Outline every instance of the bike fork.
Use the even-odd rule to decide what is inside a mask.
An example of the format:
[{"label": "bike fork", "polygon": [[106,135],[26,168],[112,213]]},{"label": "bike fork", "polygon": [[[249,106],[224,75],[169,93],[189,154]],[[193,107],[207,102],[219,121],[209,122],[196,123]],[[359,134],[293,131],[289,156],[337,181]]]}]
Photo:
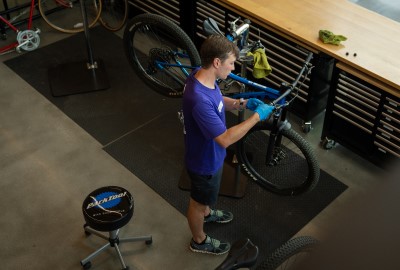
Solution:
[{"label": "bike fork", "polygon": [[269,138],[268,144],[265,161],[266,166],[274,166],[278,164],[280,160],[284,158],[284,154],[281,150],[280,145],[281,145],[282,135],[280,134],[279,121],[279,117],[274,115],[273,121]]}]

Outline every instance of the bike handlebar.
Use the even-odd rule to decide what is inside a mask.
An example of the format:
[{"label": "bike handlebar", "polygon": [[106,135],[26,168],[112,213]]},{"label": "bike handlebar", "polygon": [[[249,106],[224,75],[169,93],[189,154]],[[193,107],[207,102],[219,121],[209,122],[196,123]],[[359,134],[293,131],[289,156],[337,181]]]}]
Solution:
[{"label": "bike handlebar", "polygon": [[285,87],[287,90],[281,95],[276,99],[269,104],[272,105],[276,107],[280,100],[281,100],[290,94],[296,86],[306,70],[308,71],[308,66],[313,56],[313,52],[309,52],[305,61],[302,67],[302,68],[294,81],[290,84],[285,86]]}]

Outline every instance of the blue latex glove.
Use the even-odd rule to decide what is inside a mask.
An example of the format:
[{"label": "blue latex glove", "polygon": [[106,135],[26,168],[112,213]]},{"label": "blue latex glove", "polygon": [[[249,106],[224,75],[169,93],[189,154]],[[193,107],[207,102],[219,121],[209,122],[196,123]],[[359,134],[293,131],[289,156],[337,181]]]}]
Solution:
[{"label": "blue latex glove", "polygon": [[261,121],[265,120],[270,116],[274,109],[274,106],[273,106],[266,104],[262,104],[258,106],[257,107],[254,111],[259,114],[260,118]]},{"label": "blue latex glove", "polygon": [[262,102],[262,101],[256,98],[252,98],[248,99],[246,104],[246,108],[251,110],[254,111],[257,107],[258,106],[265,103]]}]

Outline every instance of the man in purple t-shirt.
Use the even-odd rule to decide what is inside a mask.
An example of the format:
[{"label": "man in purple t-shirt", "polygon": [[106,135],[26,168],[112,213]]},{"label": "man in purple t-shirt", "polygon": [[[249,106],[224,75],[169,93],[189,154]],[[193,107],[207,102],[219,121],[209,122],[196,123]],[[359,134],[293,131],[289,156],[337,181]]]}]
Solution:
[{"label": "man in purple t-shirt", "polygon": [[[216,82],[217,78],[224,79],[234,70],[234,65],[239,53],[237,46],[222,36],[212,35],[207,38],[201,47],[200,54],[202,62],[202,67],[193,71],[186,81],[183,98],[184,133],[185,143],[185,165],[191,180],[191,191],[187,217],[192,236],[189,248],[193,251],[218,255],[228,252],[231,244],[210,237],[203,231],[203,223],[208,222],[227,223],[233,219],[233,213],[209,208],[216,204],[221,180],[223,165],[227,147],[241,139],[258,121],[265,120],[272,113],[273,107],[268,105],[257,99],[237,100],[222,95]],[[228,129],[225,123],[225,110],[239,110],[247,108],[255,112],[244,121]]]}]

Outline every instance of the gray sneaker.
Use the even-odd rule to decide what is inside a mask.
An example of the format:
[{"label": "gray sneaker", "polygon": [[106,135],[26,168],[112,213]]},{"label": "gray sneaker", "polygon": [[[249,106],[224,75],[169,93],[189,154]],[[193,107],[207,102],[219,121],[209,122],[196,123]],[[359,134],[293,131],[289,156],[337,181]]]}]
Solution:
[{"label": "gray sneaker", "polygon": [[216,210],[210,209],[210,216],[209,216],[206,218],[204,218],[204,222],[207,223],[211,222],[222,223],[227,223],[233,220],[233,214],[230,212],[223,210]]},{"label": "gray sneaker", "polygon": [[218,240],[211,238],[207,234],[206,239],[204,244],[198,244],[192,239],[189,247],[191,251],[201,253],[205,253],[215,255],[222,255],[226,253],[230,250],[230,244],[227,242],[222,242]]}]

